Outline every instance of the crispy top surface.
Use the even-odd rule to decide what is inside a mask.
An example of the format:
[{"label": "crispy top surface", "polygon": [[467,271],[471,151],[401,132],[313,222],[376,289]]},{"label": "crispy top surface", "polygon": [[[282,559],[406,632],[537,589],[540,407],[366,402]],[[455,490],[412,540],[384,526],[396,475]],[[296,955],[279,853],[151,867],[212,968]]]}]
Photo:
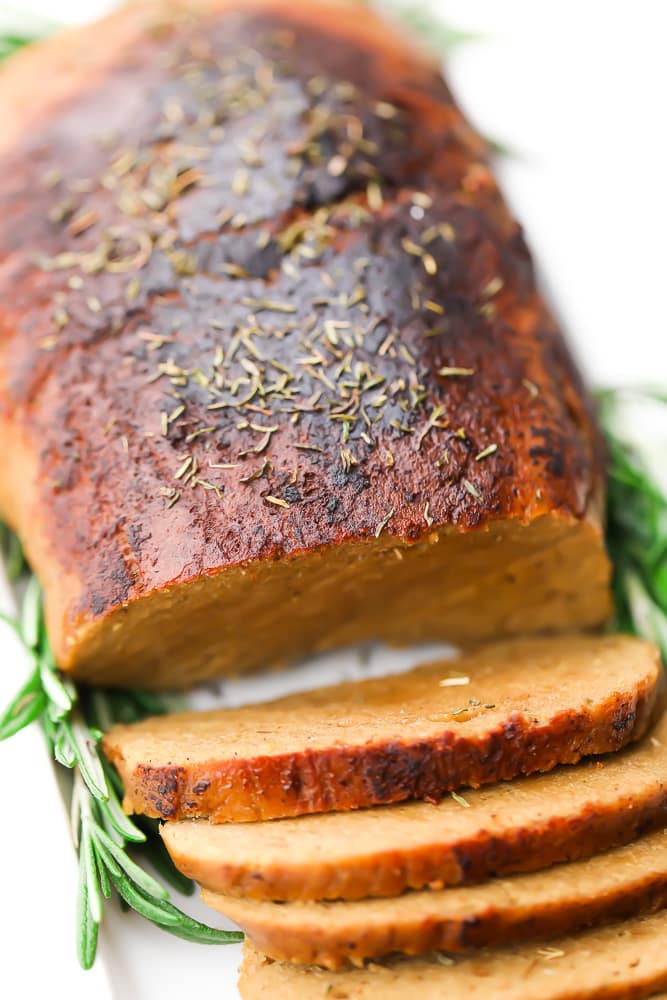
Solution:
[{"label": "crispy top surface", "polygon": [[[84,580],[76,613],[96,616],[151,589],[213,572],[225,565],[386,533],[417,540],[436,524],[468,530],[500,517],[530,519],[548,511],[583,517],[596,484],[600,450],[581,385],[564,343],[535,289],[532,265],[519,228],[507,213],[487,164],[484,145],[463,119],[435,68],[367,10],[319,1],[307,4],[215,4],[144,5],[21,57],[0,78],[0,121],[6,120],[0,199],[0,417],[33,454],[39,503],[56,525],[47,539],[58,565]],[[53,98],[19,116],[36,78],[53,70]],[[0,492],[11,512],[22,484],[11,481]]]},{"label": "crispy top surface", "polygon": [[128,725],[114,725],[104,739],[105,750],[111,759],[122,758],[121,773],[173,764],[185,766],[284,754],[309,753],[334,747],[353,748],[433,739],[450,732],[453,739],[474,740],[507,722],[525,717],[536,729],[569,712],[595,712],[615,698],[657,687],[662,671],[653,645],[627,636],[577,637],[517,640],[494,644],[453,661],[440,661],[400,675],[345,683],[242,708],[170,714]]}]

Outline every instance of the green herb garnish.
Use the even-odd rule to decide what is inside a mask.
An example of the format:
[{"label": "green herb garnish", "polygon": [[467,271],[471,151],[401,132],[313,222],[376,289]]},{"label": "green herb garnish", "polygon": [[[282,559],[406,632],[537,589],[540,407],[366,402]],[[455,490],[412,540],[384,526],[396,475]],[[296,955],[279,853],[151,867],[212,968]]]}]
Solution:
[{"label": "green herb garnish", "polygon": [[71,820],[73,836],[79,855],[78,929],[77,940],[79,960],[85,969],[93,965],[104,900],[110,898],[112,887],[127,905],[161,928],[184,939],[201,943],[227,943],[241,941],[243,934],[213,929],[192,919],[168,901],[169,891],[129,855],[130,847],[138,850],[142,859],[148,860],[164,879],[181,892],[191,893],[194,885],[174,868],[159,836],[157,822],[142,817],[134,821],[125,816],[120,805],[121,786],[118,776],[99,752],[98,745],[102,732],[117,721],[132,722],[153,714],[162,714],[174,707],[168,699],[141,692],[79,688],[58,673],[45,629],[39,585],[34,575],[29,577],[19,618],[0,616],[16,633],[34,665],[31,675],[0,718],[0,740],[6,739],[39,718],[53,759],[71,771]]},{"label": "green herb garnish", "polygon": [[447,23],[433,12],[433,5],[427,0],[381,0],[378,6],[386,9],[388,13],[393,15],[419,36],[440,56],[446,56],[455,48],[464,43],[479,39],[479,34],[458,29]]},{"label": "green herb garnish", "polygon": [[[37,15],[30,15],[2,5],[0,12],[4,25],[0,32],[0,62],[27,45],[50,34],[59,27],[58,23],[47,18],[43,18]],[[20,20],[20,27],[14,27]]]},{"label": "green herb garnish", "polygon": [[667,497],[663,487],[656,480],[638,445],[627,439],[627,433],[619,430],[627,403],[641,401],[667,406],[667,390],[646,387],[605,390],[598,393],[601,421],[608,447],[607,543],[614,570],[613,587],[616,618],[614,626],[619,630],[641,635],[654,641],[660,648],[663,660],[667,664]]},{"label": "green herb garnish", "polygon": [[0,61],[5,59],[19,49],[33,41],[35,37],[29,37],[24,35],[6,34],[0,36]]}]

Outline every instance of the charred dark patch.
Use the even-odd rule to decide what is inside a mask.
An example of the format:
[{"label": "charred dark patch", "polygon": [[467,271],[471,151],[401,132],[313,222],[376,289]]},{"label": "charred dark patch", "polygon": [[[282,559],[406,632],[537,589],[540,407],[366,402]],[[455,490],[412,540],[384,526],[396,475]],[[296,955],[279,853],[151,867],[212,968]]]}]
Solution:
[{"label": "charred dark patch", "polygon": [[136,770],[134,779],[138,788],[146,789],[154,814],[163,819],[173,819],[177,817],[182,806],[180,797],[186,775],[186,768],[179,766],[174,766],[159,768],[143,765],[139,765]]},{"label": "charred dark patch", "polygon": [[629,705],[620,705],[616,713],[612,725],[615,731],[621,735],[633,729],[636,723],[637,716],[635,711]]}]

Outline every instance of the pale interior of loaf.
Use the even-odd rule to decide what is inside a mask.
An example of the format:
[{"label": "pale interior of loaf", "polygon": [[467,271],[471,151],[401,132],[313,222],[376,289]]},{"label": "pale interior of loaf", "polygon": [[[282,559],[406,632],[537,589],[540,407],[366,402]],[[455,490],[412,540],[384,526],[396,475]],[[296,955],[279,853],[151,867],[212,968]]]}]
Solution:
[{"label": "pale interior of loaf", "polygon": [[[515,520],[497,522],[487,530],[459,533],[452,529],[436,530],[415,545],[386,536],[303,553],[297,556],[227,568],[218,573],[148,594],[94,622],[80,622],[56,652],[63,667],[88,682],[185,688],[206,678],[283,665],[314,653],[374,639],[398,646],[440,639],[465,646],[491,637],[597,627],[606,619],[609,610],[608,567],[600,526],[592,518],[581,520],[547,514],[525,525]],[[58,612],[57,591],[47,589],[47,613],[52,598],[51,635],[63,633],[52,619]]]}]

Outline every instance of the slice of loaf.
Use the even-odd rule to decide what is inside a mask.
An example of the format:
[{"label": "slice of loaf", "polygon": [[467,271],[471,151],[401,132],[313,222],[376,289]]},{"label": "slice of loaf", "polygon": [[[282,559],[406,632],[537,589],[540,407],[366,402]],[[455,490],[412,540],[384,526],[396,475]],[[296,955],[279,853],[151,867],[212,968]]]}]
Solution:
[{"label": "slice of loaf", "polygon": [[342,684],[239,709],[177,714],[112,728],[104,738],[103,749],[124,780],[126,810],[169,819],[206,815],[216,822],[264,819],[390,803],[414,797],[435,798],[464,785],[476,786],[577,761],[584,755],[614,751],[642,735],[647,728],[661,690],[662,672],[656,648],[649,643],[627,636],[584,637],[513,640],[483,648],[455,661],[440,661],[402,675]]},{"label": "slice of loaf", "polygon": [[555,866],[547,870],[495,880],[476,886],[409,892],[399,897],[356,901],[289,903],[248,901],[203,890],[202,900],[238,924],[260,951],[273,958],[335,969],[350,962],[361,966],[364,960],[381,958],[397,952],[415,956],[433,950],[458,953],[473,948],[545,939],[653,911],[667,905],[667,831],[661,830],[632,843],[585,860]]},{"label": "slice of loaf", "polygon": [[400,644],[442,638],[461,644],[519,633],[596,627],[609,616],[609,565],[603,540],[604,454],[591,400],[537,283],[522,231],[499,193],[485,144],[467,123],[442,78],[440,65],[364,4],[326,0],[137,0],[105,20],[38,44],[3,67],[0,94],[0,291],[3,307],[0,341],[0,514],[17,531],[43,584],[49,633],[59,665],[86,682],[185,689],[202,678],[254,669],[372,638]]},{"label": "slice of loaf", "polygon": [[243,1000],[400,1000],[414,996],[422,1000],[601,1000],[641,1000],[667,987],[667,912],[663,911],[600,929],[586,931],[574,937],[557,938],[546,944],[531,943],[509,948],[485,949],[471,956],[452,960],[442,953],[426,958],[399,958],[382,964],[372,963],[365,968],[333,972],[313,966],[300,966],[268,959],[247,942],[239,980],[239,989]]},{"label": "slice of loaf", "polygon": [[583,761],[577,765],[465,792],[466,807],[448,797],[438,804],[413,802],[345,813],[332,813],[248,824],[212,824],[203,819],[164,823],[160,832],[175,864],[185,874],[212,891],[259,900],[357,899],[372,896],[395,896],[407,888],[438,887],[483,881],[486,877],[543,869],[554,863],[578,859],[627,843],[651,830],[667,825],[667,716],[642,742],[615,754]]}]

